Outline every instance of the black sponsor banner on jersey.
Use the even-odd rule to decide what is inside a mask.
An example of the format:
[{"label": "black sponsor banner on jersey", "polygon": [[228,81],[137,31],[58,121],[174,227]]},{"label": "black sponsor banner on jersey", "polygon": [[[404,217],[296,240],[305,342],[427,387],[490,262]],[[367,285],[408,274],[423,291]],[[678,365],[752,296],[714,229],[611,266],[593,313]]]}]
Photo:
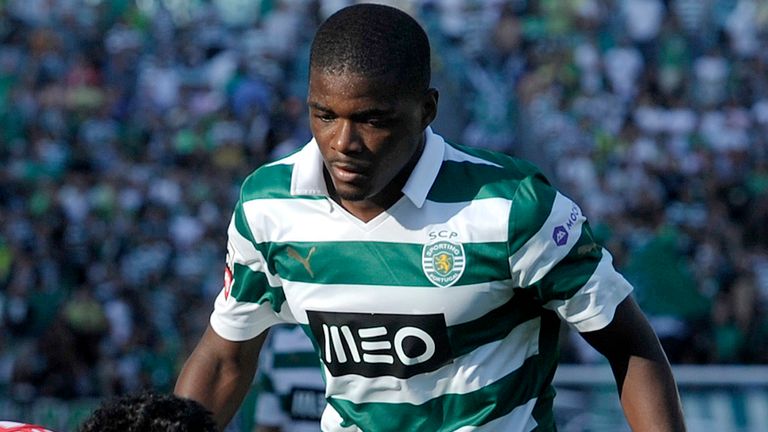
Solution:
[{"label": "black sponsor banner on jersey", "polygon": [[310,328],[319,344],[320,356],[333,376],[356,374],[367,377],[394,376],[400,378],[408,378],[418,374],[433,371],[451,361],[452,357],[445,320],[443,314],[417,315],[307,311]]}]

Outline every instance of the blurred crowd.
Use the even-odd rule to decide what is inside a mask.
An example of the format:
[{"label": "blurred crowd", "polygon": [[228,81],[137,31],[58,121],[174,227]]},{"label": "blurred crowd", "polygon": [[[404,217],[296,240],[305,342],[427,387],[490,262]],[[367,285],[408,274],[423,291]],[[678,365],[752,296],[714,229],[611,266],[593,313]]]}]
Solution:
[{"label": "blurred crowd", "polygon": [[[0,392],[21,401],[43,396],[66,398],[120,394],[142,388],[171,389],[181,363],[202,332],[223,279],[226,229],[242,178],[261,164],[292,151],[309,139],[305,105],[308,45],[318,23],[349,0],[207,1],[0,0]],[[756,0],[413,0],[393,2],[417,16],[432,39],[434,84],[440,91],[440,111],[433,128],[453,142],[496,149],[534,160],[561,190],[581,204],[598,238],[610,249],[617,266],[636,287],[635,293],[675,363],[768,363],[768,3]],[[590,362],[598,360],[577,338],[564,337],[563,361]]]}]

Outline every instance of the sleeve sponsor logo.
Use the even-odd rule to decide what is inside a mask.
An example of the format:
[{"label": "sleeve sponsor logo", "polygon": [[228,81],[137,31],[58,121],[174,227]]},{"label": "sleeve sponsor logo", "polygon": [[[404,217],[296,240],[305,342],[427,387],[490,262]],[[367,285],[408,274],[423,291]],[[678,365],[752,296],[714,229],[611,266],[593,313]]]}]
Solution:
[{"label": "sleeve sponsor logo", "polygon": [[552,237],[554,241],[557,246],[562,246],[566,244],[568,240],[569,235],[566,229],[561,225],[559,225],[554,228]]},{"label": "sleeve sponsor logo", "polygon": [[418,374],[433,371],[451,361],[452,357],[444,316],[440,314],[417,315],[347,313],[312,311],[307,311],[310,327],[322,351],[320,355],[332,376],[355,374],[367,377],[390,376],[401,378],[408,378]]},{"label": "sleeve sponsor logo", "polygon": [[552,237],[553,240],[557,246],[562,246],[568,243],[569,233],[575,225],[581,215],[581,212],[578,206],[574,204],[571,209],[571,211],[565,224],[556,226],[553,230]]}]

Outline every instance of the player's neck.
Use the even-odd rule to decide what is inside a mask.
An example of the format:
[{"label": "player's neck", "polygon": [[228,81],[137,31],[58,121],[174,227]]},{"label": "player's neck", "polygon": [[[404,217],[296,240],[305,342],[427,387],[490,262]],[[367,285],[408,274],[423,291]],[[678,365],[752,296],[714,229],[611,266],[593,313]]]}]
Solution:
[{"label": "player's neck", "polygon": [[366,223],[370,221],[378,216],[389,208],[389,206],[384,207],[370,200],[348,201],[341,199],[333,199],[348,212],[356,218]]}]

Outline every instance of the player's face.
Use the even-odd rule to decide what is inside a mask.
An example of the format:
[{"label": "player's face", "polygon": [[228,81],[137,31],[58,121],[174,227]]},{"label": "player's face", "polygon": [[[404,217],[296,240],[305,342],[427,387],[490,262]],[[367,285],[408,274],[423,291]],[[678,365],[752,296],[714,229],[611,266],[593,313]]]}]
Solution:
[{"label": "player's face", "polygon": [[398,92],[398,84],[394,79],[380,78],[368,78],[353,74],[336,74],[312,71],[310,75],[308,99],[311,130],[324,159],[327,177],[331,182],[337,196],[342,202],[372,201],[385,207],[392,204],[400,195],[400,190],[421,153],[424,139],[424,129],[435,117],[437,96],[436,91],[430,90],[419,96],[404,96]]}]

